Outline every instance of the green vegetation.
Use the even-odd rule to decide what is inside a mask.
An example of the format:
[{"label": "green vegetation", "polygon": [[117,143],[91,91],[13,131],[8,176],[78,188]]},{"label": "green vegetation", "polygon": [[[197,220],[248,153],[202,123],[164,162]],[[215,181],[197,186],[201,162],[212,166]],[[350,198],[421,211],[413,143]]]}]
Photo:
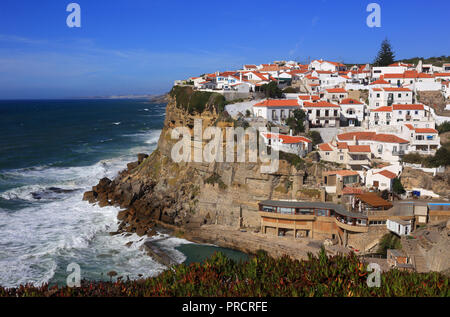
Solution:
[{"label": "green vegetation", "polygon": [[437,150],[434,156],[429,156],[421,155],[417,153],[410,153],[403,156],[402,161],[406,163],[416,164],[420,164],[425,167],[430,168],[442,166],[450,166],[450,144],[446,144]]},{"label": "green vegetation", "polygon": [[437,296],[450,297],[449,278],[436,272],[424,274],[392,270],[381,274],[380,287],[368,287],[367,282],[369,273],[366,266],[353,254],[346,256],[339,255],[328,258],[323,248],[318,256],[308,254],[308,260],[301,261],[293,260],[286,256],[275,260],[262,251],[257,252],[257,255],[244,262],[235,262],[221,253],[217,253],[202,263],[193,263],[189,265],[178,265],[156,277],[134,281],[123,281],[118,277],[116,282],[91,282],[83,281],[80,288],[70,288],[66,286],[61,288],[44,285],[40,287],[24,286],[12,289],[0,288],[0,296],[23,297],[51,296],[56,297],[164,297],[192,297],[196,296],[207,297],[314,297],[356,297]]},{"label": "green vegetation", "polygon": [[291,87],[287,87],[281,91],[284,93],[297,93],[299,92],[297,88]]},{"label": "green vegetation", "polygon": [[395,177],[393,181],[393,186],[392,191],[396,194],[404,194],[406,192],[399,178]]},{"label": "green vegetation", "polygon": [[317,131],[309,131],[309,132],[307,136],[312,140],[312,145],[315,146],[319,144],[323,143],[323,141],[319,132]]},{"label": "green vegetation", "polygon": [[266,98],[281,98],[283,93],[281,89],[278,86],[276,82],[273,81],[268,84],[265,84],[260,87],[261,91],[264,92]]},{"label": "green vegetation", "polygon": [[386,233],[381,239],[379,244],[378,253],[382,254],[386,256],[387,254],[387,250],[390,249],[401,249],[401,241],[399,237],[392,233]]},{"label": "green vegetation", "polygon": [[171,97],[176,98],[177,107],[186,110],[191,114],[196,113],[201,113],[206,110],[214,110],[218,112],[223,112],[225,107],[226,103],[224,96],[218,93],[208,92],[194,91],[192,87],[180,86],[174,86],[169,94]]},{"label": "green vegetation", "polygon": [[293,117],[289,117],[286,121],[286,124],[293,130],[294,134],[298,134],[304,132],[305,130],[304,123],[306,120],[306,113],[302,110],[298,109],[293,111]]},{"label": "green vegetation", "polygon": [[387,66],[394,63],[395,55],[393,51],[390,43],[387,38],[382,42],[381,47],[375,60],[373,63],[374,66]]},{"label": "green vegetation", "polygon": [[450,122],[448,121],[446,121],[441,124],[436,126],[437,131],[438,129],[439,134],[440,134],[450,131]]},{"label": "green vegetation", "polygon": [[208,177],[205,181],[205,183],[215,185],[213,184],[218,184],[220,189],[224,190],[228,187],[227,186],[222,180],[219,174],[215,173],[212,174],[212,175]]},{"label": "green vegetation", "polygon": [[443,67],[441,66],[445,63],[450,63],[450,56],[447,56],[443,55],[439,57],[431,57],[427,58],[421,57],[415,57],[408,59],[403,59],[398,61],[401,62],[417,65],[420,60],[422,60],[423,64],[432,64],[436,66]]},{"label": "green vegetation", "polygon": [[279,154],[279,159],[287,161],[288,163],[294,166],[297,170],[301,170],[305,169],[305,161],[297,155],[292,153],[288,153],[280,151]]}]

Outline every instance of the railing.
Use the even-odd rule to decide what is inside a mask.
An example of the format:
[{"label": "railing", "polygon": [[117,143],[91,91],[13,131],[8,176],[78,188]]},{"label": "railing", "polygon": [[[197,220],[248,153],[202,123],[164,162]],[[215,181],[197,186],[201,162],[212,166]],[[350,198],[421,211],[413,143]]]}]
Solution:
[{"label": "railing", "polygon": [[405,154],[405,151],[403,150],[400,150],[396,151],[392,151],[392,155],[396,156],[400,156]]},{"label": "railing", "polygon": [[335,217],[335,222],[337,226],[345,230],[362,233],[364,232],[368,232],[368,227],[367,225],[357,224],[349,224],[341,221],[336,218]]}]

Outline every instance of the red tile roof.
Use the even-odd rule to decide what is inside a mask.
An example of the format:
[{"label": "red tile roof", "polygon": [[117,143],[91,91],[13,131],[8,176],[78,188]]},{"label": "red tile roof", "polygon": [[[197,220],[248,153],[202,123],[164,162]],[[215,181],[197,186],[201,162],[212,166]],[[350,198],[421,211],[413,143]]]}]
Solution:
[{"label": "red tile roof", "polygon": [[409,141],[401,138],[395,135],[389,134],[376,134],[372,139],[372,140],[380,142],[391,143],[397,143],[401,144],[405,143],[409,143]]},{"label": "red tile roof", "polygon": [[362,103],[354,99],[348,98],[344,99],[343,99],[340,104],[359,104],[361,105]]},{"label": "red tile roof", "polygon": [[370,146],[368,145],[349,145],[348,148],[349,152],[354,153],[370,153],[371,151]]},{"label": "red tile roof", "polygon": [[424,106],[420,104],[395,104],[391,107],[393,107],[393,110],[424,110]]},{"label": "red tile roof", "polygon": [[322,143],[324,144],[319,144],[318,146],[321,151],[331,151],[333,150],[329,144],[327,143]]},{"label": "red tile roof", "polygon": [[351,195],[354,194],[362,194],[364,192],[363,189],[359,188],[354,188],[356,187],[347,186],[349,187],[344,187],[342,191],[343,194]]},{"label": "red tile roof", "polygon": [[331,89],[327,89],[325,90],[329,93],[347,93],[347,91],[343,88],[332,88]]},{"label": "red tile roof", "polygon": [[303,106],[309,108],[319,107],[324,108],[322,107],[335,108],[339,108],[339,106],[335,104],[324,101],[321,101],[313,103],[309,102],[304,102]]},{"label": "red tile roof", "polygon": [[385,84],[389,85],[390,83],[381,78],[377,80],[370,84],[370,85],[374,85]]},{"label": "red tile roof", "polygon": [[298,107],[299,105],[297,100],[295,99],[268,99],[266,100],[255,104],[254,107],[279,107],[283,106],[288,107]]},{"label": "red tile roof", "polygon": [[390,106],[384,106],[377,108],[373,110],[370,111],[372,112],[392,112],[392,107]]},{"label": "red tile roof", "polygon": [[435,134],[439,132],[438,131],[434,129],[430,128],[416,128],[415,131],[417,133],[431,133]]},{"label": "red tile roof", "polygon": [[406,91],[410,92],[411,90],[408,88],[398,87],[400,88],[385,87],[386,88],[381,88],[385,91],[403,91],[407,92]]},{"label": "red tile roof", "polygon": [[335,171],[327,171],[323,173],[326,175],[332,175],[349,176],[358,175],[360,174],[356,171],[348,170],[339,170]]},{"label": "red tile roof", "polygon": [[313,142],[309,139],[301,136],[291,136],[279,134],[274,134],[268,133],[263,135],[267,137],[267,138],[274,139],[279,138],[282,142],[284,144],[288,144],[307,143],[311,143]]},{"label": "red tile roof", "polygon": [[386,178],[393,179],[397,177],[398,176],[394,173],[390,171],[386,170],[383,170],[375,174],[380,174],[386,177]]},{"label": "red tile roof", "polygon": [[349,133],[345,133],[337,135],[337,139],[341,141],[346,141],[353,140],[354,137],[356,137],[356,140],[371,140],[380,142],[393,143],[408,143],[410,142],[406,140],[398,137],[398,136],[390,134],[376,134],[376,132],[347,132]]}]

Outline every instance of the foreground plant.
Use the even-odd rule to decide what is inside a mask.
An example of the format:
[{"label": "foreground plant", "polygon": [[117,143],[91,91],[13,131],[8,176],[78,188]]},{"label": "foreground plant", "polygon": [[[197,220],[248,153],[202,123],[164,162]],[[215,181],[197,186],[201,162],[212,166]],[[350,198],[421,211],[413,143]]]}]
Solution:
[{"label": "foreground plant", "polygon": [[202,263],[193,263],[188,266],[183,264],[173,267],[157,277],[132,281],[100,282],[92,282],[84,281],[80,288],[37,286],[26,285],[11,289],[0,288],[0,296],[26,297],[31,296],[81,297],[88,296],[92,297],[119,296],[131,297],[154,296],[192,296],[225,297],[296,296],[378,296],[382,297],[399,296],[450,296],[449,278],[439,273],[430,273],[422,274],[393,270],[381,274],[381,287],[368,287],[367,282],[368,268],[353,254],[346,256],[341,255],[328,257],[323,248],[317,257],[309,253],[308,260],[301,261],[293,260],[286,256],[278,259],[274,259],[261,251],[246,262],[235,262],[221,253],[217,253]]}]

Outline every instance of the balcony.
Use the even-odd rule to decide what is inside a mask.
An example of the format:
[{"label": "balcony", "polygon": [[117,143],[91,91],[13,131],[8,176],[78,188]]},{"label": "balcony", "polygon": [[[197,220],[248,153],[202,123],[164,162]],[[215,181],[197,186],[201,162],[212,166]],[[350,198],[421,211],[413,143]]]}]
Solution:
[{"label": "balcony", "polygon": [[335,221],[336,225],[342,229],[354,232],[360,233],[364,233],[368,232],[368,226],[364,225],[351,224],[345,223],[335,218]]},{"label": "balcony", "polygon": [[314,221],[316,218],[316,216],[312,214],[311,215],[299,214],[286,214],[273,212],[269,212],[259,211],[260,216],[264,218],[283,219],[287,220],[291,220]]}]

